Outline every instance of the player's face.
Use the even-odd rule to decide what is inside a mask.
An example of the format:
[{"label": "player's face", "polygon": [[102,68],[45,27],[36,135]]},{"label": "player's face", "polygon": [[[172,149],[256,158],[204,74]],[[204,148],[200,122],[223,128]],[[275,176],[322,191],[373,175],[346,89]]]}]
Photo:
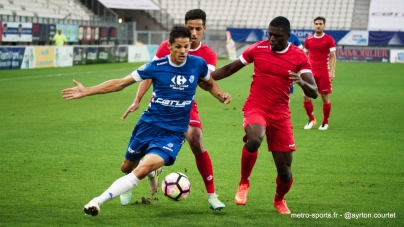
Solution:
[{"label": "player's face", "polygon": [[201,19],[198,19],[194,20],[188,20],[184,26],[190,30],[191,34],[191,41],[192,49],[197,48],[199,45],[202,39],[203,35],[206,30],[206,26],[203,25],[203,21]]},{"label": "player's face", "polygon": [[314,28],[316,33],[320,33],[320,34],[324,31],[325,25],[323,21],[324,20],[318,20],[314,21]]},{"label": "player's face", "polygon": [[174,43],[168,45],[168,46],[170,50],[170,59],[173,63],[178,65],[184,63],[188,54],[190,47],[190,42],[189,38],[176,38]]},{"label": "player's face", "polygon": [[270,42],[271,50],[274,51],[281,51],[285,49],[287,47],[288,43],[288,39],[289,35],[282,30],[284,29],[280,28],[271,26],[269,26],[268,31],[268,38]]}]

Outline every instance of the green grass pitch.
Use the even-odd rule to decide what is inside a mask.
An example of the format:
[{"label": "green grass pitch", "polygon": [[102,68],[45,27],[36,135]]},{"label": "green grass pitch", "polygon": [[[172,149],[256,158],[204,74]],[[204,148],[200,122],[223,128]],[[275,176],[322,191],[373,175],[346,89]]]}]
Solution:
[{"label": "green grass pitch", "polygon": [[[243,130],[241,108],[249,92],[253,66],[248,66],[231,77],[218,82],[224,91],[230,92],[234,98],[230,105],[222,105],[208,93],[198,88],[196,97],[204,129],[204,142],[213,162],[215,177],[215,186],[220,199],[226,204],[226,210],[219,212],[209,211],[204,185],[196,167],[193,155],[186,142],[183,147],[174,166],[166,167],[163,176],[175,171],[184,172],[190,179],[192,186],[191,195],[184,201],[174,202],[163,196],[160,190],[156,198],[148,205],[139,203],[143,197],[150,197],[147,181],[142,182],[133,192],[132,203],[126,207],[119,205],[119,198],[102,205],[99,217],[85,216],[81,208],[92,198],[99,195],[116,179],[121,176],[120,167],[131,132],[141,113],[146,107],[150,94],[146,95],[139,110],[133,113],[123,122],[119,119],[133,100],[138,84],[117,93],[88,97],[80,100],[66,101],[61,98],[61,89],[73,86],[72,78],[88,86],[96,85],[108,79],[126,76],[141,64],[128,63],[27,70],[0,70],[0,226],[233,226],[404,226],[404,220],[404,119],[404,65],[383,63],[348,63],[338,62],[331,100],[332,106],[329,130],[325,131],[302,129],[307,120],[302,102],[302,90],[297,86],[290,103],[297,147],[292,166],[295,181],[286,199],[293,214],[307,214],[324,215],[323,218],[297,218],[290,215],[279,215],[272,204],[276,173],[272,157],[267,151],[265,143],[260,147],[258,160],[252,174],[248,203],[244,206],[236,206],[233,200],[239,182]],[[314,100],[315,114],[318,121],[322,121],[322,104],[320,99]],[[393,213],[395,218],[368,218],[366,214],[382,214]],[[363,215],[358,218],[344,219],[345,212]],[[220,60],[218,66],[226,64],[228,60]],[[326,218],[326,214],[330,214],[333,218]]]}]

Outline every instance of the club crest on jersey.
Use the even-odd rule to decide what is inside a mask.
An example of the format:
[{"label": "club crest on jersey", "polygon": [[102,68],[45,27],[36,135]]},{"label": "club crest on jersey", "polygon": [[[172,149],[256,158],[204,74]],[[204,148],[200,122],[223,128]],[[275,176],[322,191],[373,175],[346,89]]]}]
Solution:
[{"label": "club crest on jersey", "polygon": [[189,80],[191,84],[192,83],[194,82],[194,77],[195,76],[191,75]]},{"label": "club crest on jersey", "polygon": [[174,76],[171,80],[172,83],[174,83],[169,86],[174,89],[183,90],[189,86],[185,84],[187,81],[187,80],[184,76],[180,75],[178,75]]}]

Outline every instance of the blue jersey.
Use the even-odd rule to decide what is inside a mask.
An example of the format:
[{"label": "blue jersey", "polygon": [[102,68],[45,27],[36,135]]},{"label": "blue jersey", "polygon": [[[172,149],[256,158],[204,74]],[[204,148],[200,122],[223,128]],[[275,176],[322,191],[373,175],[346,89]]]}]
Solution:
[{"label": "blue jersey", "polygon": [[176,65],[171,62],[168,56],[151,62],[140,67],[131,74],[136,81],[147,79],[152,79],[153,87],[153,95],[148,107],[144,112],[140,119],[141,120],[165,129],[178,132],[186,132],[188,128],[190,113],[194,98],[198,82],[199,80],[207,81],[211,77],[206,62],[200,57],[188,55],[186,61],[180,65]]},{"label": "blue jersey", "polygon": [[292,33],[290,33],[290,37],[288,41],[292,44],[300,48],[301,49],[303,49],[303,46],[300,40],[297,35],[296,35]]}]

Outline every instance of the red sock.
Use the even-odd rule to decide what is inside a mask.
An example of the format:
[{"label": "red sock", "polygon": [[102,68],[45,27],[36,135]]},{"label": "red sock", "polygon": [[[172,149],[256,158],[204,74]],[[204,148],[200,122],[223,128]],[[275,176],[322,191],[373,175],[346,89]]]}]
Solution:
[{"label": "red sock", "polygon": [[323,114],[324,116],[323,123],[328,124],[329,116],[330,118],[331,107],[331,103],[327,103],[329,104],[323,104]]},{"label": "red sock", "polygon": [[206,151],[201,154],[196,156],[195,156],[197,168],[198,168],[199,172],[203,179],[207,192],[208,193],[213,194],[211,193],[215,193],[213,173],[213,169],[211,160],[209,155],[207,151]]},{"label": "red sock", "polygon": [[241,165],[241,174],[240,185],[243,184],[248,184],[249,186],[249,179],[253,168],[256,162],[258,154],[258,151],[252,152],[248,152],[245,148],[245,146],[244,145],[242,150]]},{"label": "red sock", "polygon": [[274,201],[278,201],[283,200],[285,195],[290,189],[293,183],[293,178],[288,182],[286,183],[280,180],[280,179],[277,175],[276,182],[277,186],[276,187],[276,193],[274,199]]},{"label": "red sock", "polygon": [[304,107],[306,111],[306,113],[308,116],[310,121],[313,121],[315,119],[314,116],[314,108],[311,100],[307,102],[304,102]]}]

